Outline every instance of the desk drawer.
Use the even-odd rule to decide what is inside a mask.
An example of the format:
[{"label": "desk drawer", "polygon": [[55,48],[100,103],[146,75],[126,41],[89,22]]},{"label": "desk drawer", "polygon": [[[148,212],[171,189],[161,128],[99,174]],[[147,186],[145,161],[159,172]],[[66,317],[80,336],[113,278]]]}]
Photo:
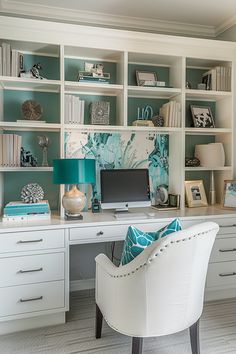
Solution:
[{"label": "desk drawer", "polygon": [[64,308],[64,281],[58,281],[56,282],[41,283],[37,284],[25,285],[0,289],[0,315],[1,317],[26,313],[58,308]]},{"label": "desk drawer", "polygon": [[42,282],[49,281],[64,280],[64,253],[55,253],[53,254],[49,254],[30,256],[19,257],[5,258],[0,259],[0,267],[3,271],[0,272],[0,287]]},{"label": "desk drawer", "polygon": [[59,248],[64,247],[64,230],[39,230],[35,231],[29,231],[21,232],[5,233],[0,235],[0,253],[14,252],[32,250],[48,249]]},{"label": "desk drawer", "polygon": [[216,239],[215,243],[214,244],[210,260],[211,263],[214,262],[235,261],[234,260],[236,261],[236,238],[226,238],[224,239]]},{"label": "desk drawer", "polygon": [[231,286],[236,288],[236,261],[233,261],[229,262],[215,263],[209,264],[207,276],[207,287],[219,287],[224,288],[224,286]]},{"label": "desk drawer", "polygon": [[89,227],[74,228],[70,229],[70,241],[82,240],[97,239],[101,238],[102,239],[106,239],[114,238],[123,239],[125,238],[128,227],[128,225],[119,225],[115,226],[111,226]]},{"label": "desk drawer", "polygon": [[[108,239],[115,239],[124,240],[129,226],[128,224],[124,225],[105,226],[97,227],[92,227],[70,228],[70,241],[96,239],[100,239],[104,240]],[[152,231],[156,231],[166,225],[166,222],[162,223],[149,223],[145,224],[132,222],[131,224],[141,230],[148,232]]]},{"label": "desk drawer", "polygon": [[220,235],[230,235],[226,237],[234,237],[234,234],[236,237],[236,218],[227,218],[223,219],[216,219],[212,221],[214,221],[220,226],[220,230],[219,231],[218,236],[221,237]]}]

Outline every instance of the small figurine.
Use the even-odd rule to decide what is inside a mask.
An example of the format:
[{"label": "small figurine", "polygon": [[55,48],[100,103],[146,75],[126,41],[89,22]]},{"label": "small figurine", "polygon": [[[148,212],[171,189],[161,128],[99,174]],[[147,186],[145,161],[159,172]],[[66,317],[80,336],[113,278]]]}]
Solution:
[{"label": "small figurine", "polygon": [[37,167],[37,160],[32,154],[30,151],[26,151],[22,146],[21,148],[21,159],[20,157],[21,164],[20,162],[21,167]]},{"label": "small figurine", "polygon": [[39,80],[45,79],[45,78],[41,76],[39,71],[43,68],[42,67],[40,63],[36,63],[38,64],[34,64],[32,68],[28,71],[21,71],[20,73],[20,77],[28,78],[32,78],[41,79]]}]

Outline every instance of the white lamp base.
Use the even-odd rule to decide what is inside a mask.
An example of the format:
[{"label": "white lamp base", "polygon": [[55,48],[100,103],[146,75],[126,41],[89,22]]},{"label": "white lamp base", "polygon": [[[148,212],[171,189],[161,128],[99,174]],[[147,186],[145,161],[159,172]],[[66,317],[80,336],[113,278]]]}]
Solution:
[{"label": "white lamp base", "polygon": [[84,193],[77,189],[76,185],[73,185],[71,189],[67,192],[64,195],[62,199],[62,204],[65,210],[65,218],[68,220],[81,220],[84,218],[83,217],[80,213],[84,208],[86,204],[86,197]]}]

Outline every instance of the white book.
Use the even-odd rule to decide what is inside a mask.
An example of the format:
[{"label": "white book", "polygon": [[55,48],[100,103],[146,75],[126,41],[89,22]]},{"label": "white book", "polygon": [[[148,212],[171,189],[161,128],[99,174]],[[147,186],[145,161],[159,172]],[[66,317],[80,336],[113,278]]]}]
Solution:
[{"label": "white book", "polygon": [[85,105],[85,101],[83,100],[82,99],[81,103],[80,118],[81,116],[80,123],[80,124],[84,124],[84,119]]},{"label": "white book", "polygon": [[76,96],[76,106],[75,110],[76,114],[76,124],[81,124],[81,111],[80,113],[81,106],[81,102],[79,96]]},{"label": "white book", "polygon": [[170,107],[169,103],[164,103],[166,104],[163,104],[161,108],[161,112],[160,115],[163,116],[164,120],[164,126],[167,127],[169,126],[169,111]]},{"label": "white book", "polygon": [[220,91],[221,79],[220,80],[221,74],[220,66],[216,66],[218,67],[215,67],[216,71],[216,90],[219,91]]},{"label": "white book", "polygon": [[68,108],[68,123],[71,124],[72,120],[72,96],[70,95],[68,95],[68,103],[69,101]]},{"label": "white book", "polygon": [[50,220],[51,219],[51,215],[50,213],[47,213],[43,214],[28,215],[16,216],[5,216],[2,218],[2,222],[5,223],[14,223],[29,222],[33,222]]},{"label": "white book", "polygon": [[10,44],[7,43],[6,52],[6,72],[7,70],[6,74],[7,76],[11,76],[11,48]]},{"label": "white book", "polygon": [[178,101],[176,104],[177,118],[177,125],[175,126],[180,127],[181,127],[181,105]]},{"label": "white book", "polygon": [[65,95],[64,110],[64,123],[67,124],[68,122],[68,95]]},{"label": "white book", "polygon": [[10,137],[9,139],[9,134],[3,134],[3,165],[4,167],[8,167],[9,165],[9,143]]},{"label": "white book", "polygon": [[21,165],[21,150],[22,140],[22,136],[18,135],[16,135],[16,167],[20,167]]},{"label": "white book", "polygon": [[2,48],[0,45],[0,76],[4,75],[3,74],[3,63],[2,52]]},{"label": "white book", "polygon": [[76,117],[77,124],[81,124],[81,101],[79,97],[80,96],[77,96],[76,105],[77,109],[76,107],[77,111],[77,119]]},{"label": "white book", "polygon": [[75,124],[75,116],[76,114],[75,109],[76,109],[75,105],[76,97],[73,95],[72,94],[71,101],[71,123],[74,124]]},{"label": "white book", "polygon": [[14,134],[9,134],[9,162],[8,166],[13,167],[14,167]]},{"label": "white book", "polygon": [[12,48],[11,55],[11,75],[12,77],[16,77],[17,70],[16,66],[17,60],[17,51],[13,49]]},{"label": "white book", "polygon": [[217,77],[216,68],[213,68],[211,71],[211,89],[214,91],[216,91],[217,87]]},{"label": "white book", "polygon": [[167,104],[169,105],[168,118],[168,126],[171,127],[172,125],[172,119],[173,105],[173,101],[171,101]]},{"label": "white book", "polygon": [[2,75],[5,76],[7,75],[7,43],[2,43]]},{"label": "white book", "polygon": [[231,67],[228,67],[227,70],[227,91],[231,91]]},{"label": "white book", "polygon": [[14,167],[18,167],[18,150],[19,152],[18,147],[18,135],[14,134],[13,139],[13,165]]},{"label": "white book", "polygon": [[3,134],[0,134],[0,165],[2,168],[3,164]]}]

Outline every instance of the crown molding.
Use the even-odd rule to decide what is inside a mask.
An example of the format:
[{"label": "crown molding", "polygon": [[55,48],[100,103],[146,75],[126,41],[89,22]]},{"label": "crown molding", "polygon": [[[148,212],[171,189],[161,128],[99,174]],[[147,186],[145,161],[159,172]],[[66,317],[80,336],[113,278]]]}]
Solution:
[{"label": "crown molding", "polygon": [[236,25],[236,15],[234,15],[219,25],[215,27],[215,35],[217,36],[234,26]]},{"label": "crown molding", "polygon": [[158,20],[145,18],[123,16],[119,16],[101,13],[86,11],[81,11],[64,8],[61,8],[50,6],[30,4],[23,1],[7,0],[0,0],[0,11],[4,14],[25,17],[38,18],[50,20],[66,22],[89,25],[127,29],[131,30],[146,31],[157,33],[164,33],[178,35],[196,36],[214,38],[215,36],[215,30],[214,26],[210,26],[196,25],[185,23]]}]

